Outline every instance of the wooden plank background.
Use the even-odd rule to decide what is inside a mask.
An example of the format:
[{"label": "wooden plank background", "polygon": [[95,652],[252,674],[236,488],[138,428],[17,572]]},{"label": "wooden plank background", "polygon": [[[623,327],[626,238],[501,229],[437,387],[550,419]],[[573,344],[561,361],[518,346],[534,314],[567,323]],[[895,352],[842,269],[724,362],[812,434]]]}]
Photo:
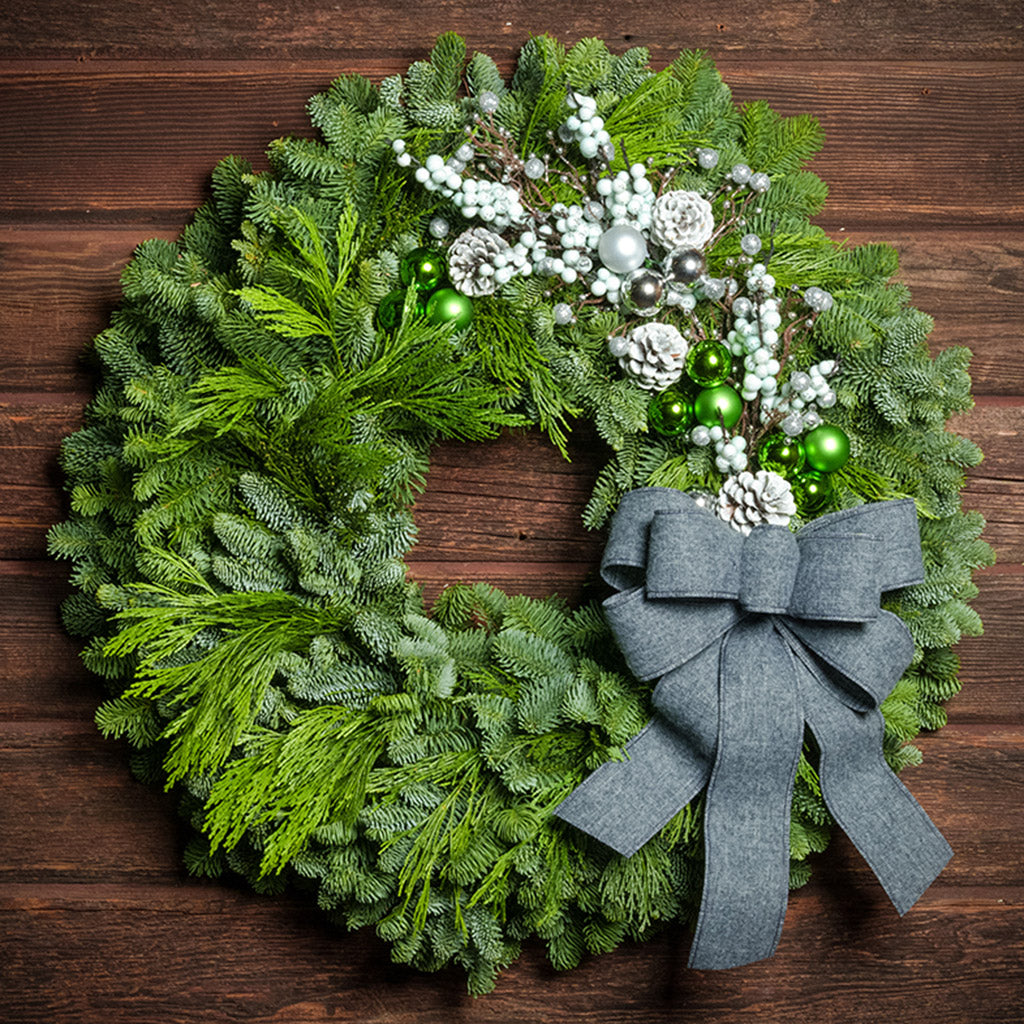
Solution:
[{"label": "wooden plank background", "polygon": [[[678,1022],[1019,1022],[1024,1016],[1024,715],[1020,699],[1021,606],[1024,599],[1024,344],[1021,333],[1024,180],[1021,6],[1014,0],[844,0],[750,4],[690,3],[443,3],[162,0],[7,0],[0,18],[0,569],[4,611],[0,640],[0,1016],[7,1022],[361,1022],[367,1024],[528,1021],[639,1024]],[[967,343],[974,349],[977,409],[955,425],[982,445],[988,458],[970,477],[965,503],[984,512],[999,564],[978,577],[987,635],[962,644],[964,692],[951,703],[949,727],[921,740],[926,762],[904,777],[955,847],[956,858],[915,909],[900,921],[843,838],[818,859],[815,881],[793,897],[779,953],[770,961],[718,974],[685,969],[686,936],[675,931],[557,975],[533,946],[486,997],[472,1001],[455,971],[427,977],[389,964],[386,948],[371,934],[334,932],[300,897],[270,900],[230,886],[188,880],[180,866],[181,840],[168,799],[130,780],[122,747],[102,741],[91,722],[99,692],[56,620],[67,573],[45,559],[44,532],[65,510],[54,456],[60,439],[78,425],[93,382],[79,355],[118,301],[118,274],[135,244],[149,236],[173,237],[201,199],[212,164],[231,151],[256,160],[277,134],[309,134],[303,102],[343,71],[382,77],[423,56],[435,34],[454,28],[509,69],[518,46],[533,32],[550,31],[566,43],[599,34],[616,50],[645,44],[660,67],[684,47],[709,49],[740,99],[765,98],[783,113],[814,112],[829,135],[815,168],[832,186],[824,227],[853,239],[894,241],[917,304],[936,318],[933,346]],[[582,593],[600,546],[577,523],[597,462],[595,438],[583,431],[568,465],[533,437],[439,450],[417,516],[422,532],[412,568],[433,589],[444,579],[488,579],[531,593]]]}]

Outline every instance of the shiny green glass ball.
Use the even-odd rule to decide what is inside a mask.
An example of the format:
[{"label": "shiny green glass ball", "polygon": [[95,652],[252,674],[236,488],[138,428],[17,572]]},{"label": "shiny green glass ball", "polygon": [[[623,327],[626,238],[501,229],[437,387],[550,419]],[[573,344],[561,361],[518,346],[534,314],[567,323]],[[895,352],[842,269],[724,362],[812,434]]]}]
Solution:
[{"label": "shiny green glass ball", "polygon": [[447,268],[445,256],[439,250],[429,247],[418,247],[402,258],[399,269],[401,282],[406,286],[413,285],[419,290],[431,292],[440,285],[445,275]]},{"label": "shiny green glass ball", "polygon": [[739,421],[743,410],[743,403],[741,397],[733,388],[723,384],[718,386],[704,389],[699,392],[694,400],[694,410],[696,418],[700,423],[708,427],[719,426],[730,429]]},{"label": "shiny green glass ball", "polygon": [[473,308],[471,298],[451,288],[443,288],[433,293],[427,301],[426,312],[427,319],[431,322],[437,324],[453,323],[460,330],[468,327],[473,318]]},{"label": "shiny green glass ball", "polygon": [[664,436],[675,436],[685,433],[694,423],[694,415],[692,403],[684,393],[671,388],[652,397],[648,406],[648,423],[654,431]]},{"label": "shiny green glass ball", "polygon": [[395,330],[401,324],[404,308],[406,293],[405,289],[396,289],[385,296],[378,305],[376,320],[378,327],[386,331]]},{"label": "shiny green glass ball", "polygon": [[835,472],[847,462],[850,452],[849,438],[839,427],[829,424],[822,424],[809,432],[804,438],[804,444],[807,462],[811,468],[823,472]]},{"label": "shiny green glass ball", "polygon": [[815,470],[808,470],[797,475],[791,484],[793,491],[794,499],[801,514],[806,515],[815,515],[825,510],[831,503],[833,495],[833,486],[829,477]]},{"label": "shiny green glass ball", "polygon": [[770,436],[761,442],[758,449],[757,460],[761,468],[775,472],[784,477],[788,477],[800,471],[805,466],[805,451],[801,439],[778,433]]},{"label": "shiny green glass ball", "polygon": [[729,376],[732,369],[732,354],[725,345],[713,340],[705,340],[691,347],[685,359],[685,370],[688,377],[702,387],[708,388],[723,384]]}]

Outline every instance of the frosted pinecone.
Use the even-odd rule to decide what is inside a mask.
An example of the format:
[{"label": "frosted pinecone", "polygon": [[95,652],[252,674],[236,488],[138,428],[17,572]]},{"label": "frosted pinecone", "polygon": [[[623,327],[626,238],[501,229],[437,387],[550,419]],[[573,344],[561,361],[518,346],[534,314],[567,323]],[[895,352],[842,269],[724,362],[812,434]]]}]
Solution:
[{"label": "frosted pinecone", "polygon": [[645,390],[661,391],[675,383],[682,376],[684,360],[688,350],[688,343],[673,325],[652,321],[636,327],[627,336],[614,336],[609,341],[609,352],[618,359],[621,369]]},{"label": "frosted pinecone", "polygon": [[454,241],[448,251],[449,276],[454,287],[459,291],[471,297],[493,294],[498,286],[495,273],[510,262],[511,248],[505,240],[485,227],[474,227],[463,232]]},{"label": "frosted pinecone", "polygon": [[652,213],[651,236],[654,241],[667,249],[685,248],[701,249],[709,239],[715,228],[711,204],[696,192],[678,190],[662,194],[655,203]]},{"label": "frosted pinecone", "polygon": [[763,524],[786,526],[797,510],[789,482],[778,474],[767,470],[759,470],[756,474],[746,471],[727,478],[719,491],[717,502],[717,515],[746,536],[755,525]]}]

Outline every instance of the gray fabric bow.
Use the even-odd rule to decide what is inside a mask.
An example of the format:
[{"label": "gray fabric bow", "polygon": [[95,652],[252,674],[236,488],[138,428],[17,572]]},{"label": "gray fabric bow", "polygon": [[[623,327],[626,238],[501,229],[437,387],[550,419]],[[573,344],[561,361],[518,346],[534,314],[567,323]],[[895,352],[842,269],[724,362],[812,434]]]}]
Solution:
[{"label": "gray fabric bow", "polygon": [[900,618],[879,608],[880,593],[923,581],[916,510],[911,500],[876,503],[820,517],[794,534],[784,527],[760,525],[745,537],[676,489],[646,488],[627,493],[616,514],[602,562],[602,576],[619,591],[604,602],[605,613],[631,671],[640,679],[661,678],[652,696],[656,716],[627,746],[628,760],[604,764],[572,793],[554,813],[628,857],[637,851],[707,784],[705,807],[705,871],[702,901],[689,961],[693,968],[727,968],[771,956],[779,940],[788,898],[790,809],[794,778],[807,724],[818,742],[822,791],[829,810],[863,855],[900,914],[906,913],[946,864],[953,852],[934,824],[883,760],[883,720],[878,707],[913,658],[914,643]]}]

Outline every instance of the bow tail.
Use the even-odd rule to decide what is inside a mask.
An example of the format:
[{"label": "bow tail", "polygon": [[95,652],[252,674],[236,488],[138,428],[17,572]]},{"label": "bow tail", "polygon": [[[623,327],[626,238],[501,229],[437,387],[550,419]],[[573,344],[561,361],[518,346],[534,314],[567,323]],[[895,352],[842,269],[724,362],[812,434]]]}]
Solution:
[{"label": "bow tail", "polygon": [[594,771],[555,809],[555,815],[625,856],[631,856],[653,837],[704,787],[710,774],[714,755],[719,646],[715,643],[663,677],[655,691],[653,700],[656,713],[647,726],[625,746],[627,760],[607,762]]},{"label": "bow tail", "polygon": [[744,620],[723,640],[719,676],[719,731],[715,762],[707,792],[705,814],[705,871],[702,901],[689,961],[692,968],[719,969],[737,966],[770,956],[778,943],[788,900],[790,811],[794,776],[802,747],[803,719],[794,677],[795,659],[768,617]]},{"label": "bow tail", "polygon": [[945,867],[954,851],[909,791],[888,766],[883,755],[884,719],[879,711],[857,712],[835,699],[824,699],[820,682],[806,663],[799,661],[799,682],[806,718],[821,750],[819,770],[823,794],[827,807],[869,865],[900,915],[906,913]]}]

